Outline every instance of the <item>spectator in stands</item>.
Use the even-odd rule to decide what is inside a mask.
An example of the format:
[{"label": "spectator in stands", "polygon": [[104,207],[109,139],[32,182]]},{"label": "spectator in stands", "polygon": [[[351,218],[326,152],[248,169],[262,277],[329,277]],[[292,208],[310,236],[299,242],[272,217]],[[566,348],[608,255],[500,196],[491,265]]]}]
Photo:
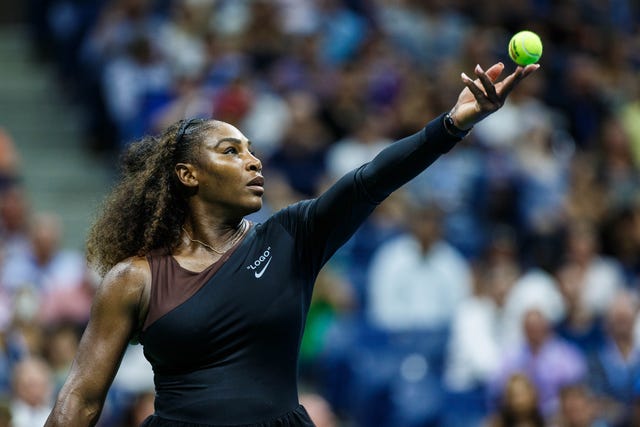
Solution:
[{"label": "spectator in stands", "polygon": [[526,341],[522,345],[509,348],[505,353],[500,363],[500,368],[490,383],[489,392],[490,399],[494,402],[499,400],[500,393],[510,377],[515,373],[523,373],[528,377],[538,391],[540,409],[544,417],[548,418],[557,411],[559,402],[559,392],[562,387],[585,379],[587,371],[586,359],[575,346],[556,336],[552,329],[548,319],[541,310],[533,308],[526,311],[522,321],[522,326]]},{"label": "spectator in stands", "polygon": [[406,220],[408,232],[381,245],[371,262],[369,273],[369,303],[368,312],[372,323],[381,329],[389,331],[418,330],[446,330],[454,313],[464,298],[468,296],[471,290],[471,273],[469,264],[459,252],[442,238],[442,212],[438,206],[432,204],[424,205],[409,201],[406,206]]},{"label": "spectator in stands", "polygon": [[[629,84],[624,86],[626,98],[622,98],[622,104],[617,111],[617,116],[629,138],[630,147],[636,168],[640,165],[640,85],[635,77],[629,78]],[[624,68],[625,72],[630,72],[629,68]]]},{"label": "spectator in stands", "polygon": [[[364,425],[376,423],[381,426],[404,425],[418,425],[435,421],[439,415],[443,397],[439,381],[442,374],[445,347],[453,314],[471,289],[471,273],[468,263],[459,252],[442,238],[441,231],[442,212],[436,205],[404,200],[404,222],[407,228],[405,232],[384,242],[375,252],[370,262],[364,318],[356,320],[355,331],[350,330],[348,325],[339,325],[342,340],[352,332],[354,345],[341,349],[347,369],[345,389],[353,395],[353,412],[357,423]],[[335,362],[330,368],[340,372],[341,364]]]},{"label": "spectator in stands", "polygon": [[608,109],[606,95],[600,88],[601,70],[597,60],[591,55],[583,51],[579,51],[569,56],[563,65],[562,74],[563,79],[558,90],[553,96],[558,98],[553,100],[563,112],[568,123],[569,130],[578,147],[584,150],[593,149],[597,144],[598,134],[603,121],[607,115]]},{"label": "spectator in stands", "polygon": [[607,115],[603,120],[597,136],[598,145],[594,149],[598,160],[597,169],[599,178],[606,187],[610,206],[615,207],[623,206],[632,200],[640,183],[640,175],[637,164],[633,155],[630,136],[624,126],[615,116]]},{"label": "spectator in stands", "polygon": [[607,194],[604,183],[599,179],[596,160],[592,154],[581,152],[575,155],[571,160],[568,192],[565,199],[565,211],[567,224],[579,221],[581,222],[586,221],[597,226],[601,226],[606,217],[612,209]]},{"label": "spectator in stands", "polygon": [[485,155],[479,150],[474,140],[460,146],[452,155],[435,164],[433,168],[425,171],[409,183],[407,188],[411,196],[425,203],[435,203],[443,210],[442,225],[442,237],[454,247],[467,259],[472,259],[481,256],[482,248],[490,238],[485,231],[491,227],[484,222],[488,214],[485,160]]},{"label": "spectator in stands", "polygon": [[[557,125],[550,114],[540,114],[528,124],[527,131],[519,141],[516,151],[517,171],[516,176],[517,212],[523,235],[534,242],[541,238],[545,238],[560,233],[564,224],[564,201],[568,191],[569,170],[571,157],[573,150],[572,142],[568,142],[560,137],[561,133],[556,131]],[[566,144],[572,144],[567,147],[562,146]]]},{"label": "spectator in stands", "polygon": [[640,193],[636,193],[630,201],[624,205],[617,208],[608,207],[607,212],[607,219],[602,225],[601,230],[603,254],[610,257],[619,262],[624,272],[625,282],[627,286],[633,289],[638,287],[640,273]]},{"label": "spectator in stands", "polygon": [[631,421],[631,411],[634,400],[634,388],[640,374],[640,348],[634,339],[633,328],[638,315],[638,294],[625,290],[618,293],[608,307],[605,319],[605,339],[592,359],[589,370],[589,383],[602,410],[601,414],[608,424],[615,427],[627,426]]},{"label": "spectator in stands", "polygon": [[600,418],[600,408],[591,390],[584,384],[574,384],[563,387],[560,392],[560,404],[558,412],[550,424],[551,427],[608,427],[611,426]]},{"label": "spectator in stands", "polygon": [[558,289],[557,280],[552,273],[556,267],[547,265],[542,260],[525,269],[513,285],[506,298],[504,309],[503,327],[505,328],[505,339],[508,346],[515,349],[525,340],[523,336],[523,320],[527,312],[532,309],[541,310],[548,321],[554,326],[564,315],[565,309],[561,294]]},{"label": "spectator in stands", "polygon": [[339,267],[344,270],[345,277],[351,285],[354,299],[354,314],[361,317],[365,316],[368,305],[369,293],[368,285],[370,264],[376,252],[382,244],[406,232],[404,223],[405,215],[404,207],[406,194],[401,190],[392,195],[378,206],[371,215],[356,232],[352,238],[337,252],[335,260]]},{"label": "spectator in stands", "polygon": [[99,278],[96,272],[87,268],[80,280],[75,286],[62,287],[58,287],[45,292],[42,297],[38,314],[37,321],[44,325],[55,325],[63,323],[71,323],[82,328],[86,325],[89,319],[92,301],[99,283]]},{"label": "spectator in stands", "polygon": [[17,254],[22,255],[26,252],[29,245],[29,224],[31,220],[31,209],[26,190],[24,186],[12,184],[4,189],[0,194],[0,234],[3,245],[3,257],[2,261],[6,262],[7,258]]},{"label": "spectator in stands", "polygon": [[385,128],[386,124],[384,115],[372,112],[364,113],[361,123],[354,124],[354,132],[351,134],[335,142],[328,148],[326,161],[327,173],[332,181],[336,180],[347,172],[372,159],[384,148],[392,142],[390,138],[386,136]]},{"label": "spectator in stands", "polygon": [[[140,106],[140,94],[150,85],[159,80],[156,73],[156,78],[141,82],[138,78],[150,78],[149,73],[144,74],[143,64],[136,64],[128,55],[127,49],[137,48],[140,56],[146,48],[143,44],[148,40],[159,41],[159,34],[163,27],[160,12],[156,10],[154,2],[147,0],[115,0],[103,2],[92,17],[95,21],[85,32],[78,52],[81,71],[78,73],[81,98],[87,114],[86,125],[91,148],[105,152],[110,156],[119,150],[130,135],[121,133],[124,131],[135,132],[134,124],[130,122]],[[158,51],[155,45],[148,48],[154,52]],[[125,91],[125,86],[129,86],[131,93]],[[126,106],[127,99],[134,103]],[[140,87],[135,87],[136,83],[141,83]]]},{"label": "spectator in stands", "polygon": [[565,309],[564,314],[555,325],[555,329],[558,335],[577,346],[585,356],[590,357],[602,344],[604,340],[604,334],[602,316],[596,313],[594,309],[586,303],[584,296],[584,287],[582,281],[583,273],[581,268],[575,264],[569,263],[560,267],[555,275],[564,304]]},{"label": "spectator in stands", "polygon": [[319,118],[318,101],[312,93],[306,92],[291,93],[287,100],[290,104],[291,118],[283,140],[279,148],[275,149],[265,161],[266,166],[274,173],[280,175],[296,193],[298,199],[312,197],[320,191],[321,179],[325,176],[326,168],[326,150],[329,143],[329,131]]},{"label": "spectator in stands", "polygon": [[565,243],[566,253],[566,265],[574,267],[574,280],[578,280],[576,286],[580,286],[580,294],[587,309],[598,315],[602,315],[609,306],[618,292],[626,287],[625,279],[622,267],[616,259],[603,255],[600,250],[600,242],[595,225],[585,221],[575,221],[568,225],[568,230]]},{"label": "spectator in stands", "polygon": [[48,415],[53,405],[52,397],[53,387],[50,368],[46,362],[37,356],[30,356],[21,361],[15,366],[13,374],[13,392],[11,406],[12,419],[13,427],[31,427],[44,425]]},{"label": "spectator in stands", "polygon": [[509,377],[503,388],[499,405],[496,409],[488,418],[485,427],[543,427],[546,425],[545,418],[540,409],[539,393],[534,383],[525,374],[513,373]]},{"label": "spectator in stands", "polygon": [[80,329],[75,325],[71,323],[53,323],[47,325],[46,343],[43,353],[44,359],[50,367],[51,371],[53,393],[58,393],[67,376],[77,350],[80,337]]},{"label": "spectator in stands", "polygon": [[0,330],[0,401],[8,398],[12,390],[12,378],[14,374],[14,369],[17,363],[29,354],[22,339],[13,329],[8,328]]},{"label": "spectator in stands", "polygon": [[478,425],[479,421],[486,417],[488,411],[486,399],[487,386],[499,369],[503,353],[509,349],[507,345],[503,313],[506,296],[517,279],[519,272],[517,265],[498,263],[491,265],[480,264],[475,270],[476,291],[464,300],[456,310],[451,326],[451,334],[448,344],[444,374],[445,388],[449,394],[448,403],[444,409],[446,426]]},{"label": "spectator in stands", "polygon": [[159,54],[152,40],[147,36],[140,36],[127,44],[126,50],[122,55],[114,57],[105,67],[102,83],[103,87],[102,91],[105,95],[106,106],[110,116],[114,120],[120,145],[123,146],[144,135],[148,132],[147,123],[143,114],[146,107],[145,102],[154,95],[167,92],[171,86],[171,70],[167,63]]},{"label": "spectator in stands", "polygon": [[55,213],[40,213],[35,215],[30,225],[28,250],[23,254],[7,255],[2,272],[3,284],[14,293],[25,289],[31,291],[39,304],[42,297],[49,292],[81,286],[86,276],[86,266],[83,256],[80,252],[60,247],[61,243],[63,230],[61,220]]}]

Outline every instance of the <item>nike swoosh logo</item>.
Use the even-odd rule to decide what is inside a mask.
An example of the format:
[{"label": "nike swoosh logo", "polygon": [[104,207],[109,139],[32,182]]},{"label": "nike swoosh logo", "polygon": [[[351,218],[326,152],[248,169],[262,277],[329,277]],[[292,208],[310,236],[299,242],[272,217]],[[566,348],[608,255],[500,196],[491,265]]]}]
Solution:
[{"label": "nike swoosh logo", "polygon": [[255,277],[255,278],[259,278],[263,275],[270,263],[272,259],[273,258],[269,258],[269,259],[261,270],[254,273]]}]

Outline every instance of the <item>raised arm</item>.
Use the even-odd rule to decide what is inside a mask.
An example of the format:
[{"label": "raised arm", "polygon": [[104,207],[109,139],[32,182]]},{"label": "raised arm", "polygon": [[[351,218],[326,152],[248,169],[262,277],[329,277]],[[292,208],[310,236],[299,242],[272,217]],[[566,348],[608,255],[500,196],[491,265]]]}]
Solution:
[{"label": "raised arm", "polygon": [[126,261],[115,266],[105,277],[98,290],[93,302],[90,320],[80,342],[79,348],[66,381],[59,394],[55,405],[44,427],[82,427],[95,425],[99,418],[107,392],[112,382],[128,344],[138,326],[147,305],[150,276],[150,271],[147,262],[142,259]]},{"label": "raised arm", "polygon": [[456,103],[448,114],[453,122],[447,124],[445,113],[433,120],[421,131],[396,142],[387,147],[370,162],[343,177],[323,194],[316,201],[305,214],[312,226],[311,235],[315,241],[328,241],[327,248],[320,259],[322,264],[339,246],[345,242],[377,204],[383,200],[391,193],[418,175],[441,155],[453,147],[474,125],[502,107],[508,95],[522,79],[538,69],[539,65],[530,65],[524,68],[520,67],[500,81],[498,79],[504,68],[503,63],[497,63],[485,71],[478,65],[474,71],[477,79],[473,80],[461,73],[462,82],[465,86],[459,96]]},{"label": "raised arm", "polygon": [[[503,63],[496,63],[485,72],[478,64],[475,69],[477,80],[472,80],[464,73],[460,74],[465,87],[461,92],[454,106],[447,115],[442,115],[430,123],[419,133],[394,143],[362,169],[362,183],[375,202],[379,202],[424,170],[441,155],[453,147],[474,125],[502,107],[508,95],[522,79],[536,70],[539,66],[535,63],[524,68],[518,66],[515,71],[501,81],[497,81],[504,68]],[[452,122],[446,121],[449,115]]]}]

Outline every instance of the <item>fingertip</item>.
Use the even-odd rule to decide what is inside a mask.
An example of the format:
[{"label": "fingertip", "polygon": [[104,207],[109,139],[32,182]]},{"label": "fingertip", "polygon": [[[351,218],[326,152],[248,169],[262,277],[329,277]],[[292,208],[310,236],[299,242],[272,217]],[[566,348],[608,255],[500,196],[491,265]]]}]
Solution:
[{"label": "fingertip", "polygon": [[470,81],[471,79],[465,74],[467,73],[462,72],[461,75],[462,80],[466,82],[466,81]]},{"label": "fingertip", "polygon": [[529,75],[529,74],[534,72],[540,68],[540,65],[538,64],[529,64],[524,68],[522,73],[525,75]]}]

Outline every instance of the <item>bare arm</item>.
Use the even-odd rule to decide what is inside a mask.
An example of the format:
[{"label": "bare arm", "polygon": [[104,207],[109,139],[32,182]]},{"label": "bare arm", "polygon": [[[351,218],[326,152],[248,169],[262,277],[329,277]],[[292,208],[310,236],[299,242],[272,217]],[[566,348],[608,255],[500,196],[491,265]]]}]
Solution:
[{"label": "bare arm", "polygon": [[150,271],[145,259],[135,259],[122,262],[114,267],[105,277],[94,298],[90,320],[81,340],[78,351],[66,381],[59,394],[55,405],[44,427],[77,427],[94,426],[98,421],[106,395],[116,373],[129,341],[138,326],[141,315],[148,305],[148,290],[150,286]]}]

